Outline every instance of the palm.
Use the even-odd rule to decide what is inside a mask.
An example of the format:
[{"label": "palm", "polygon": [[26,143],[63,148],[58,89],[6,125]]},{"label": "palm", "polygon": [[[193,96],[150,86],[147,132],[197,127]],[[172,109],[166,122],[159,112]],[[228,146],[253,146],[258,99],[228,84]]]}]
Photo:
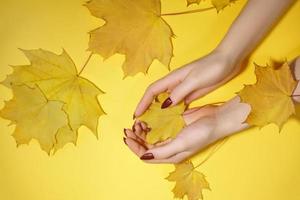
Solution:
[{"label": "palm", "polygon": [[[214,127],[214,117],[216,106],[205,106],[188,110],[183,113],[183,117],[186,124],[186,127],[178,134],[176,138],[172,139],[168,139],[162,142],[154,144],[150,144],[146,142],[146,135],[149,131],[151,127],[147,127],[147,126],[144,122],[136,121],[132,129],[126,129],[125,133],[127,137],[126,142],[128,146],[137,156],[141,157],[146,151],[150,149],[155,150],[159,146],[161,151],[164,148],[166,148],[161,155],[161,159],[157,158],[156,162],[162,162],[166,161],[165,157],[175,157],[179,161],[193,154],[199,150],[202,145],[198,145],[204,142],[202,141],[208,142],[209,137],[211,132]],[[173,151],[168,151],[168,145],[170,142],[174,143],[176,147],[176,155],[170,155],[175,153]]]}]

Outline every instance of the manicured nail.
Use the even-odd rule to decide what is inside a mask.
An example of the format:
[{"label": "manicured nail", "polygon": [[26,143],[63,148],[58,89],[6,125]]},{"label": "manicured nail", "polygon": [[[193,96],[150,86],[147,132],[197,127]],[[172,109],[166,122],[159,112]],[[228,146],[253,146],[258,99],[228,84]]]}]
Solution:
[{"label": "manicured nail", "polygon": [[168,98],[162,103],[161,108],[163,109],[168,107],[172,104],[172,100],[169,98],[171,97]]},{"label": "manicured nail", "polygon": [[123,136],[123,140],[126,145],[128,145],[126,142],[126,138],[124,137]]},{"label": "manicured nail", "polygon": [[127,133],[125,128],[124,127],[123,131],[126,137],[127,137]]},{"label": "manicured nail", "polygon": [[141,157],[140,158],[140,159],[145,160],[149,160],[154,158],[153,154],[151,153],[147,153],[145,154]]}]

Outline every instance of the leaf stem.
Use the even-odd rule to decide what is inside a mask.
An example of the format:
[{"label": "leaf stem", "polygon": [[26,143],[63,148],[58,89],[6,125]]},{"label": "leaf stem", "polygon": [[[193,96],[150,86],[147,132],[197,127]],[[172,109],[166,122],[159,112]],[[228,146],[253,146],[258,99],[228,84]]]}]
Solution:
[{"label": "leaf stem", "polygon": [[78,74],[79,76],[81,74],[87,65],[91,58],[93,54],[93,52],[90,52],[89,56],[88,57],[83,66]]},{"label": "leaf stem", "polygon": [[166,16],[179,15],[193,13],[201,12],[211,10],[215,8],[213,7],[207,7],[209,8],[204,8],[192,10],[180,12],[170,13],[164,13],[160,15],[162,16]]},{"label": "leaf stem", "polygon": [[217,144],[207,156],[207,157],[196,166],[193,168],[195,169],[202,165],[203,164],[215,153],[224,145],[227,140],[228,142],[229,137],[225,137],[224,139],[219,142],[219,144]]}]

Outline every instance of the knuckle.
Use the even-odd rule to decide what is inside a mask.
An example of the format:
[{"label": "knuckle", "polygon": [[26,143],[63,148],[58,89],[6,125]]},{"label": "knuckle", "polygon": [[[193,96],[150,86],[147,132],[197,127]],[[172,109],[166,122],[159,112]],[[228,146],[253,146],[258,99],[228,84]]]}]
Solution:
[{"label": "knuckle", "polygon": [[154,88],[156,87],[156,83],[152,83],[147,87],[146,92],[147,93],[152,94],[150,95],[154,94]]},{"label": "knuckle", "polygon": [[187,77],[182,84],[182,88],[190,92],[195,89],[196,89],[199,82],[200,78],[194,75],[191,75]]}]

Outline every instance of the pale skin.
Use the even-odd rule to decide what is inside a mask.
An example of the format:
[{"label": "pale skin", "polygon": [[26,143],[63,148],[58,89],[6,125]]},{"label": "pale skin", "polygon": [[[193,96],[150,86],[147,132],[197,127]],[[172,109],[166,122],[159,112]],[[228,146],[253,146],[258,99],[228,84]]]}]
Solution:
[{"label": "pale skin", "polygon": [[[249,0],[240,14],[231,26],[224,38],[214,50],[207,55],[183,66],[173,71],[166,76],[153,83],[147,88],[134,113],[134,117],[138,117],[144,113],[152,102],[154,97],[161,93],[166,91],[170,92],[170,96],[163,104],[163,108],[173,106],[182,101],[188,104],[214,90],[227,82],[240,73],[243,67],[243,63],[272,28],[275,24],[295,1],[291,0]],[[126,137],[124,140],[132,151],[143,160],[148,163],[179,163],[196,153],[210,144],[220,139],[238,132],[250,126],[244,122],[251,110],[250,106],[244,103],[240,103],[239,97],[236,97],[220,106],[214,106],[208,105],[204,107],[187,110],[183,115],[186,125],[184,129],[174,139],[170,139],[158,144],[152,145],[145,143],[145,136],[150,129],[145,123],[136,121],[133,130],[129,129],[124,129]],[[293,63],[294,68],[292,69],[298,81],[300,78],[300,59],[296,59]],[[294,93],[298,95],[300,91],[299,83]],[[294,97],[294,101],[299,101],[299,97]]]}]

